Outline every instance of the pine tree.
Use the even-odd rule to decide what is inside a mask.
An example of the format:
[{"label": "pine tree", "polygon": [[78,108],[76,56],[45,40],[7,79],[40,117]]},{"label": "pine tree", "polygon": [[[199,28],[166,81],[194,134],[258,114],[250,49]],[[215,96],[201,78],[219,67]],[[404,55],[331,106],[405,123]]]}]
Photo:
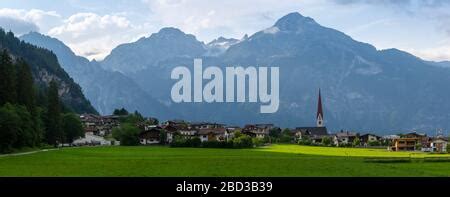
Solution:
[{"label": "pine tree", "polygon": [[0,105],[2,105],[9,102],[10,103],[16,103],[17,95],[16,97],[15,78],[15,69],[13,64],[11,58],[6,49],[1,52],[0,57],[0,74],[1,78],[0,83]]},{"label": "pine tree", "polygon": [[79,117],[72,113],[66,113],[68,114],[64,114],[62,120],[62,126],[65,133],[65,138],[67,142],[71,143],[76,139],[79,137],[84,137],[84,132],[82,124],[79,118]]},{"label": "pine tree", "polygon": [[122,109],[115,109],[113,113],[113,115],[125,116],[129,114],[129,112],[124,108],[120,108]]},{"label": "pine tree", "polygon": [[19,118],[19,123],[16,135],[17,135],[17,139],[13,145],[13,147],[19,149],[25,147],[33,147],[35,144],[35,137],[34,139],[35,128],[32,115],[28,111],[25,106],[19,105],[15,105],[13,109]]},{"label": "pine tree", "polygon": [[32,146],[36,146],[40,144],[43,129],[42,126],[40,114],[38,113],[37,102],[37,95],[31,70],[27,63],[21,59],[16,66],[17,74],[17,100],[18,104],[25,106],[27,110],[31,116],[31,122],[33,130],[31,142]]},{"label": "pine tree", "polygon": [[30,68],[24,61],[19,61],[18,65],[17,66],[17,98],[18,104],[26,106],[27,110],[32,114],[36,113],[35,112],[36,104],[36,95],[34,87],[33,78]]},{"label": "pine tree", "polygon": [[46,135],[45,135],[47,143],[53,145],[58,145],[58,143],[61,143],[65,140],[63,139],[64,135],[61,125],[62,124],[61,119],[61,104],[59,98],[58,91],[58,87],[57,83],[53,80],[52,80],[49,85],[48,92],[48,99],[46,119]]},{"label": "pine tree", "polygon": [[13,145],[17,140],[20,127],[20,118],[15,111],[15,110],[14,106],[8,103],[0,107],[0,153],[7,153],[12,151]]}]

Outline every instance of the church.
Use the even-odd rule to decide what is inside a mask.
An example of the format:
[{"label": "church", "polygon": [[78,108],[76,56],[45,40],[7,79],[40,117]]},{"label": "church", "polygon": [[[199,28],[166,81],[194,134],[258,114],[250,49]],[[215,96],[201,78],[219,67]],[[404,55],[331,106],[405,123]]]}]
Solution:
[{"label": "church", "polygon": [[316,121],[316,127],[296,127],[294,131],[296,138],[300,140],[303,137],[307,136],[314,141],[319,140],[321,140],[323,136],[327,136],[328,134],[326,126],[325,128],[324,119],[323,107],[322,104],[321,91],[319,88],[318,102],[317,106]]}]

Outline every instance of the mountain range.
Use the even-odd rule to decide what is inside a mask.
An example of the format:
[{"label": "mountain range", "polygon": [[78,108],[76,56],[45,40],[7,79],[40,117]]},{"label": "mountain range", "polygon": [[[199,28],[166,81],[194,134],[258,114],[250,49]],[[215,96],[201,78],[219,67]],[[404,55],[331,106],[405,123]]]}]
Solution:
[{"label": "mountain range", "polygon": [[[297,13],[291,13],[279,19],[273,26],[241,39],[228,39],[221,37],[207,44],[196,39],[194,35],[187,34],[175,28],[164,28],[148,37],[144,37],[135,42],[123,44],[115,48],[103,61],[97,62],[78,57],[61,42],[55,39],[35,33],[22,36],[21,40],[52,50],[57,56],[65,70],[80,84],[88,98],[101,113],[109,113],[115,108],[123,106],[132,108],[157,117],[181,118],[193,121],[213,121],[231,124],[238,124],[270,122],[283,127],[314,126],[318,92],[321,87],[324,107],[325,124],[333,131],[343,129],[379,133],[379,134],[412,130],[434,133],[436,128],[450,129],[450,92],[447,84],[450,84],[450,69],[443,66],[435,66],[446,64],[425,61],[408,53],[396,49],[378,50],[370,44],[357,41],[342,32],[322,26],[313,19]],[[176,81],[170,79],[171,70],[178,65],[192,67],[194,58],[203,58],[203,66],[278,66],[280,70],[280,106],[278,112],[271,114],[259,114],[259,104],[251,103],[175,103],[171,101],[170,94],[171,87]]]},{"label": "mountain range", "polygon": [[83,88],[83,92],[100,114],[112,114],[114,109],[123,107],[131,111],[139,110],[140,112],[149,116],[157,116],[163,118],[168,118],[171,110],[160,103],[146,92],[140,89],[138,85],[131,79],[119,72],[112,71],[103,69],[97,61],[90,61],[83,57],[75,55],[73,51],[62,42],[54,38],[34,32],[19,37],[24,41],[52,51],[56,54],[61,65],[68,74]]}]

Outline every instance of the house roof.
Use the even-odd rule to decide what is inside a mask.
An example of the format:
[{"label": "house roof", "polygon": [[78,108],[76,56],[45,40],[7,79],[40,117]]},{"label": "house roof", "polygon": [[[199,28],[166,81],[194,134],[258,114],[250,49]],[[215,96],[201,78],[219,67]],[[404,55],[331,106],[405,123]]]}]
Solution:
[{"label": "house roof", "polygon": [[140,138],[149,137],[155,137],[153,138],[159,137],[160,133],[161,130],[158,128],[152,128],[148,130],[141,131],[139,135]]},{"label": "house roof", "polygon": [[273,128],[274,126],[274,124],[269,123],[263,124],[259,123],[261,124],[248,124],[243,127],[246,128],[253,128],[251,127],[258,128],[263,128],[261,129],[268,128]]},{"label": "house roof", "polygon": [[425,137],[426,135],[427,134],[418,133],[415,131],[413,132],[408,133],[404,134],[407,135],[411,136],[411,135],[419,137]]},{"label": "house roof", "polygon": [[139,135],[139,138],[159,138],[160,134],[156,132],[151,132],[147,131],[142,133]]},{"label": "house roof", "polygon": [[318,136],[328,135],[327,128],[325,127],[298,127],[293,131],[296,132],[300,132],[305,135],[309,135]]},{"label": "house roof", "polygon": [[224,126],[225,124],[218,123],[212,122],[193,122],[189,125],[195,126],[193,125],[219,125]]},{"label": "house roof", "polygon": [[226,129],[224,128],[210,128],[208,129],[198,129],[198,134],[200,135],[204,135],[212,133],[213,134],[222,134],[226,132]]},{"label": "house roof", "polygon": [[374,136],[378,138],[382,138],[379,136],[374,134],[368,133],[366,134],[364,134],[359,137],[363,137],[371,135]]},{"label": "house roof", "polygon": [[435,141],[442,140],[448,142],[448,138],[447,138],[443,136],[436,136],[438,137],[434,137],[430,140]]},{"label": "house roof", "polygon": [[274,124],[268,123],[266,124],[255,124],[256,127],[261,128],[270,128],[274,127]]},{"label": "house roof", "polygon": [[388,139],[397,139],[401,137],[397,135],[386,135],[381,138]]},{"label": "house roof", "polygon": [[329,135],[315,135],[310,138],[313,140],[320,140],[324,138],[325,137],[329,137]]},{"label": "house roof", "polygon": [[420,139],[414,138],[396,138],[398,139],[394,139],[394,141],[417,141]]},{"label": "house roof", "polygon": [[245,130],[242,132],[246,133],[261,134],[268,134],[269,131],[262,129],[254,129],[250,130]]},{"label": "house roof", "polygon": [[186,125],[182,124],[178,124],[174,125],[164,125],[163,128],[169,132],[173,132],[181,130],[186,130],[189,128]]},{"label": "house roof", "polygon": [[352,132],[347,131],[343,132],[342,131],[335,134],[337,137],[353,137],[357,136],[357,134]]},{"label": "house roof", "polygon": [[435,142],[448,142],[448,140],[444,139],[435,139],[431,142],[437,143]]}]

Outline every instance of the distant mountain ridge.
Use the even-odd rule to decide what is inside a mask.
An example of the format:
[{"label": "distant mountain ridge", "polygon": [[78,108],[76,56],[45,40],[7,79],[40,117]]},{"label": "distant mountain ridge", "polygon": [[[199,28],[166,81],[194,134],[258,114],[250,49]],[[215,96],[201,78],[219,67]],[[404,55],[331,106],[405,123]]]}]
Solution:
[{"label": "distant mountain ridge", "polygon": [[[314,126],[318,88],[322,89],[325,125],[333,132],[341,129],[368,132],[374,132],[379,134],[415,130],[432,133],[438,128],[450,130],[450,92],[448,88],[450,81],[450,69],[435,66],[408,53],[396,49],[378,50],[372,45],[354,40],[349,36],[336,30],[322,26],[311,18],[305,17],[298,13],[291,13],[279,19],[274,25],[241,40],[220,38],[206,45],[193,36],[174,28],[164,28],[148,37],[129,43],[118,46],[102,61],[98,62],[104,70],[117,71],[136,83],[139,88],[172,110],[168,116],[195,121],[212,121],[233,124],[261,123],[268,122],[284,127]],[[280,107],[278,112],[273,114],[258,114],[259,104],[249,103],[172,103],[170,96],[170,90],[175,81],[169,78],[172,69],[177,66],[192,67],[194,58],[203,58],[203,66],[280,66]],[[218,43],[222,43],[227,46],[211,56],[210,49],[222,45]]]},{"label": "distant mountain ridge", "polygon": [[[190,35],[171,29],[178,34],[170,41],[165,41],[166,31],[161,31],[137,42],[126,44],[126,47],[118,47],[101,63],[103,68],[113,70],[120,66],[122,72],[134,80],[145,90],[160,100],[169,104],[171,108],[176,108],[185,119],[218,121],[233,124],[241,124],[259,122],[272,122],[284,127],[307,126],[315,125],[314,118],[318,87],[322,88],[323,94],[326,125],[332,130],[346,129],[350,130],[371,131],[383,133],[417,129],[432,133],[436,128],[450,128],[449,118],[450,104],[446,102],[450,97],[445,84],[450,82],[450,71],[430,66],[424,61],[410,54],[394,49],[378,51],[373,45],[353,40],[350,36],[336,30],[321,26],[311,18],[305,17],[298,13],[291,13],[279,19],[273,26],[260,31],[237,43],[231,45],[218,56],[206,56],[207,46]],[[274,114],[257,114],[257,105],[248,103],[242,104],[212,104],[172,103],[169,94],[171,86],[176,82],[168,78],[173,67],[183,65],[190,67],[196,57],[203,58],[204,66],[228,66],[232,65],[255,66],[280,66],[280,110]],[[186,49],[183,53],[176,52],[159,56],[160,51],[168,52],[179,46]],[[126,67],[118,61],[112,60],[125,59],[140,65]],[[140,61],[144,55],[152,56],[151,60]]]},{"label": "distant mountain ridge", "polygon": [[437,62],[433,61],[429,61],[429,64],[435,66],[443,67],[446,68],[450,68],[450,61],[443,61]]},{"label": "distant mountain ridge", "polygon": [[57,39],[34,32],[19,37],[24,41],[53,51],[64,68],[81,86],[85,95],[91,102],[96,109],[102,114],[112,114],[114,109],[124,107],[131,111],[138,110],[145,115],[150,116],[157,116],[163,118],[169,118],[168,114],[170,110],[161,103],[157,101],[147,93],[141,90],[135,82],[119,72],[104,70],[97,61],[89,61],[83,57],[77,56],[63,43]]}]

